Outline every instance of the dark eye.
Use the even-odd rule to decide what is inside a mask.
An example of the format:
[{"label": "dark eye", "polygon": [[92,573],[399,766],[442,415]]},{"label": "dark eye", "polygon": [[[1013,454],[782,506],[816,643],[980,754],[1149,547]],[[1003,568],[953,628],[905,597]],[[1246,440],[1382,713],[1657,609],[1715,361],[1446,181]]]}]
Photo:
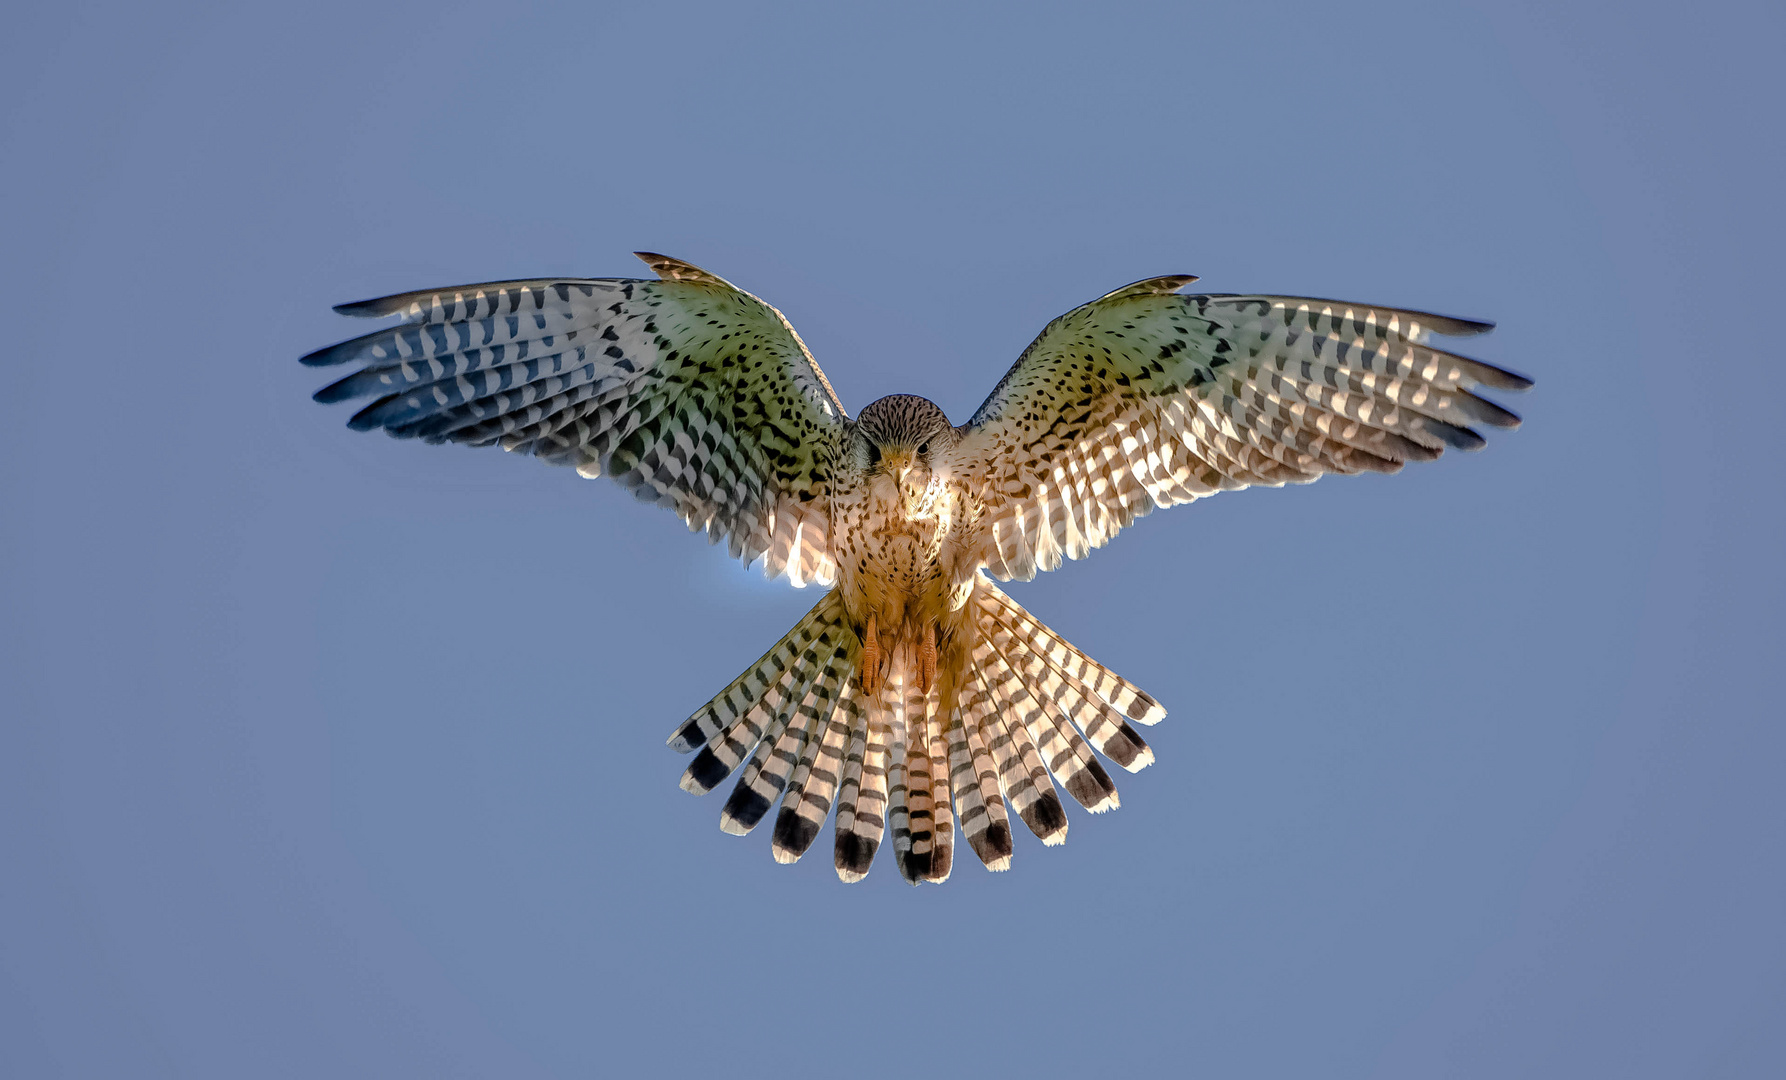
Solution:
[{"label": "dark eye", "polygon": [[920,455],[924,455],[928,454],[929,450],[928,442],[925,442],[918,447],[918,452]]},{"label": "dark eye", "polygon": [[871,442],[868,446],[868,461],[871,466],[879,463],[881,456],[880,448]]}]

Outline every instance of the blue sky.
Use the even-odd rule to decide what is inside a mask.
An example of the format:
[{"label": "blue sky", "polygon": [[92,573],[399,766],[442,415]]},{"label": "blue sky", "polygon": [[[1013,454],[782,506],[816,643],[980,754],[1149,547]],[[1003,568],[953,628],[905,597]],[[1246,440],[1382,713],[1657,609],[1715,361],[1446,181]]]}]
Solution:
[{"label": "blue sky", "polygon": [[[1786,1072],[1786,828],[1777,673],[1783,653],[1775,334],[1783,287],[1778,6],[1489,5],[799,6],[795,5],[39,6],[12,15],[0,52],[0,273],[13,325],[0,450],[0,686],[0,1072],[10,1076],[269,1076],[910,1075],[914,1064],[997,1075],[1764,1077]],[[526,275],[639,275],[635,248],[693,260],[782,307],[853,409],[887,392],[924,393],[962,421],[1047,318],[1144,275],[1200,273],[1209,289],[1334,296],[1498,320],[1473,352],[1536,377],[1521,431],[1408,473],[1225,496],[1152,517],[1088,560],[1013,590],[1028,608],[1168,705],[1152,769],[1119,778],[1123,809],[1074,821],[1064,849],[1020,841],[1010,874],[961,865],[947,887],[910,890],[887,865],[846,889],[821,857],[775,866],[765,838],[722,835],[718,799],[683,795],[664,737],[816,599],[754,577],[619,490],[521,459],[349,433],[295,357],[354,332],[328,305],[410,288]]]}]

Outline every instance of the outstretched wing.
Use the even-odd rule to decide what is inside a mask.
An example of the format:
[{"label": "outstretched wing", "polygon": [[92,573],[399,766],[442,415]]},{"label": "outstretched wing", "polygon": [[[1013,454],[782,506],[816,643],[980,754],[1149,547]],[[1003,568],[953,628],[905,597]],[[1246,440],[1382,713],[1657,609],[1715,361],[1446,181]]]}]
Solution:
[{"label": "outstretched wing", "polygon": [[343,315],[401,317],[399,324],[308,354],[302,362],[315,366],[358,363],[361,369],[315,393],[319,403],[373,397],[348,423],[355,430],[382,428],[395,437],[492,445],[574,467],[585,477],[612,476],[647,501],[663,503],[713,542],[726,537],[732,554],[800,584],[835,580],[824,495],[846,413],[817,364],[779,310],[703,270],[662,256],[639,254],[662,279],[550,279],[498,282],[415,292],[336,307]]},{"label": "outstretched wing", "polygon": [[1431,335],[1474,335],[1493,329],[1491,324],[1403,310],[1296,297],[1176,294],[1192,277],[1175,276],[1137,282],[1055,319],[1032,343],[961,432],[954,473],[976,478],[988,570],[1000,578],[1027,579],[1105,543],[1138,515],[1224,490],[1309,482],[1326,473],[1397,472],[1405,462],[1436,459],[1446,448],[1479,449],[1485,442],[1472,425],[1517,428],[1518,416],[1472,392],[1480,387],[1524,391],[1530,379],[1432,346]]}]

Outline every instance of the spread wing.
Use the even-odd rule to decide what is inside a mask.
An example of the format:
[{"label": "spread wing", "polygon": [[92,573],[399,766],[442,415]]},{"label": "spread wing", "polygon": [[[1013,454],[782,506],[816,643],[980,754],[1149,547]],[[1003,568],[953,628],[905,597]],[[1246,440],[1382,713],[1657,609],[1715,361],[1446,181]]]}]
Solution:
[{"label": "spread wing", "polygon": [[382,428],[395,437],[501,447],[576,468],[585,477],[612,476],[642,499],[668,505],[695,531],[726,540],[733,555],[801,584],[835,579],[825,506],[831,466],[847,415],[817,364],[779,310],[713,275],[672,258],[640,253],[662,280],[554,279],[497,282],[409,293],[336,307],[343,315],[401,317],[400,323],[307,355],[302,362],[315,366],[357,363],[360,369],[315,393],[321,403],[373,397],[348,423],[355,430]]},{"label": "spread wing", "polygon": [[962,431],[953,469],[979,482],[979,522],[989,543],[984,558],[994,576],[1024,580],[1102,545],[1139,515],[1221,491],[1313,481],[1325,473],[1396,472],[1407,462],[1435,459],[1448,447],[1477,450],[1485,441],[1472,425],[1517,428],[1519,417],[1473,392],[1481,387],[1524,391],[1531,380],[1430,345],[1432,335],[1474,335],[1492,329],[1492,324],[1395,309],[1296,297],[1176,294],[1195,277],[1154,278],[1125,287],[1055,319],[1027,349]]}]

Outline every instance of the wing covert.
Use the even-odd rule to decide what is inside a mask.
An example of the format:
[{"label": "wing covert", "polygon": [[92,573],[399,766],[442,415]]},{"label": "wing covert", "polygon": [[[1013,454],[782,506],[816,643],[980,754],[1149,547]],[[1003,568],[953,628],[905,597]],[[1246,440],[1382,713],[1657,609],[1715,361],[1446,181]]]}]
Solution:
[{"label": "wing covert", "polygon": [[1136,282],[1053,320],[1024,352],[968,423],[957,446],[956,474],[980,477],[979,512],[988,571],[1003,579],[1025,579],[1102,545],[1139,515],[1225,490],[1310,482],[1327,473],[1396,472],[1408,461],[1432,460],[1447,448],[1478,449],[1485,441],[1472,425],[1517,428],[1518,416],[1473,392],[1478,389],[1525,390],[1530,379],[1431,345],[1432,335],[1479,335],[1493,324],[1405,310],[1298,297],[1176,293],[1194,277],[1174,276]]},{"label": "wing covert", "polygon": [[694,531],[702,531],[748,563],[761,559],[769,576],[785,574],[797,585],[835,579],[825,498],[834,456],[847,414],[815,361],[779,310],[713,275],[665,256],[640,253],[662,280],[549,278],[486,283],[408,293],[336,307],[343,314],[366,317],[400,316],[399,323],[304,356],[306,365],[359,364],[359,369],[314,394],[319,403],[372,397],[348,423],[355,430],[382,428],[394,437],[500,447],[575,468],[585,477],[612,476],[644,500],[668,505]]}]

